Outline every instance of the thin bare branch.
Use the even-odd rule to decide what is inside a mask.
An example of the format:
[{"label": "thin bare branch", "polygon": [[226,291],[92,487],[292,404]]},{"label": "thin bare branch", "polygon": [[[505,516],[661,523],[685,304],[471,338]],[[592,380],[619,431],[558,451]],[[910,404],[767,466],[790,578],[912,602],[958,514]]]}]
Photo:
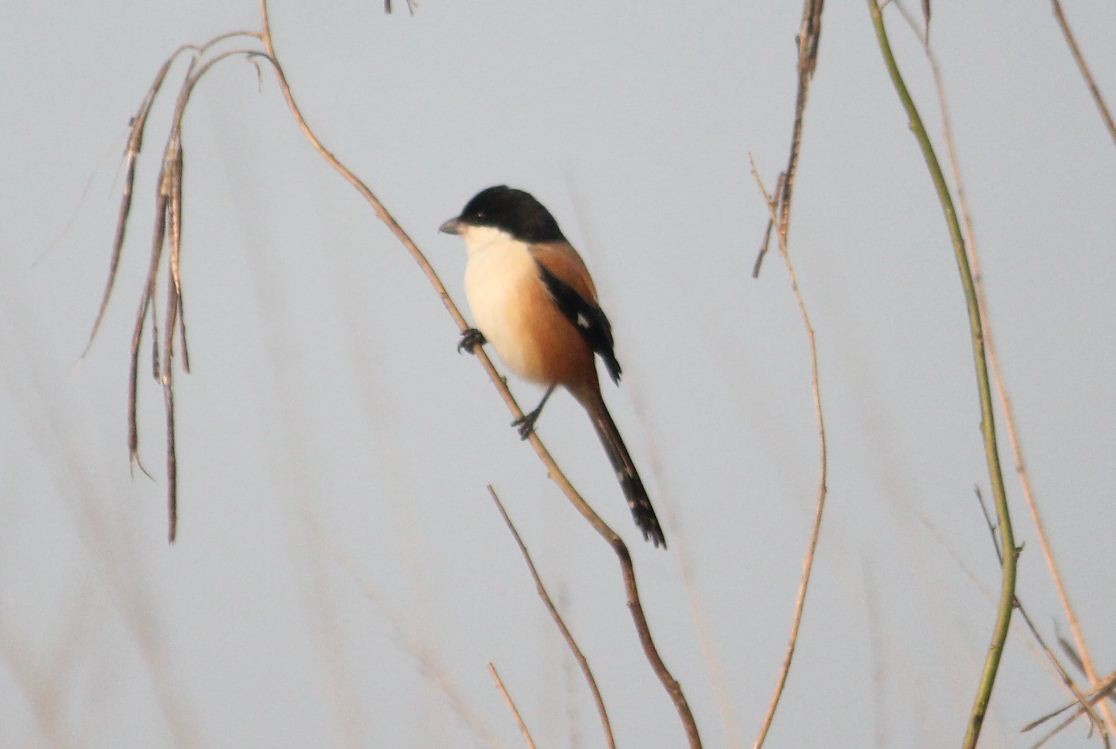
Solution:
[{"label": "thin bare branch", "polygon": [[[758,278],[761,268],[763,260],[769,250],[771,237],[776,223],[776,218],[769,215],[760,249],[754,262],[752,273],[752,278]],[[773,193],[777,195],[781,194],[786,177],[786,172],[780,172],[776,180],[775,188]]]},{"label": "thin bare branch", "polygon": [[[653,640],[639,597],[634,568],[628,549],[621,538],[600,518],[569,481],[536,433],[532,432],[528,440],[547,470],[548,474],[575,508],[609,544],[618,558],[627,596],[627,601],[644,653],[675,706],[691,747],[701,747],[700,734],[681,687],[673,677],[663,661]],[[261,18],[261,38],[265,51],[264,58],[274,67],[281,92],[299,128],[311,145],[369,204],[380,219],[396,237],[419,266],[461,332],[468,328],[467,322],[426,257],[366,184],[330,152],[311,129],[296,102],[274,48],[268,19],[267,0],[260,0]],[[522,418],[523,414],[503,379],[482,348],[477,348],[476,357],[515,418]]]},{"label": "thin bare branch", "polygon": [[522,718],[520,713],[493,664],[489,661],[488,666],[488,670],[495,684],[497,689],[513,716],[522,735],[525,745],[530,749],[535,749],[535,744],[525,723]]},{"label": "thin bare branch", "polygon": [[[755,749],[763,745],[770,728],[789,674],[796,646],[817,544],[819,537],[827,493],[827,439],[820,390],[818,356],[814,331],[807,308],[799,287],[796,271],[787,246],[785,231],[778,234],[779,249],[788,272],[794,297],[796,301],[806,334],[811,366],[811,385],[814,411],[818,432],[819,456],[819,473],[815,511],[807,548],[802,563],[802,571],[794,608],[787,647],[774,690],[754,745]],[[754,162],[750,156],[751,172],[768,208],[771,220],[775,221],[778,208],[776,201],[766,190]]]},{"label": "thin bare branch", "polygon": [[527,548],[501,501],[492,486],[488,484],[487,488],[516,543],[535,582],[537,591],[575,658],[592,693],[602,725],[607,745],[615,749],[615,741],[603,699],[587,659],[573,637],[549,595],[539,575]]},{"label": "thin bare branch", "polygon": [[[774,191],[778,195],[777,218],[772,216],[771,223],[777,225],[780,242],[784,247],[788,241],[793,187],[798,165],[808,92],[817,63],[821,31],[821,23],[824,0],[804,0],[800,28],[795,40],[798,50],[797,68],[798,80],[790,152],[783,178]],[[753,277],[758,277],[763,258],[767,252],[771,226],[769,225],[765,238],[753,267]]]},{"label": "thin bare branch", "polygon": [[1053,11],[1076,63],[1087,85],[1101,117],[1115,145],[1116,143],[1116,123],[1094,79],[1065,17],[1059,0],[1051,0]]},{"label": "thin bare branch", "polygon": [[789,639],[774,691],[763,719],[754,745],[757,749],[763,745],[771,726],[788,677],[795,649],[822,519],[826,495],[827,453],[824,419],[821,403],[815,335],[806,306],[800,292],[794,267],[788,249],[792,196],[802,138],[805,111],[810,84],[816,68],[820,41],[823,0],[804,0],[799,32],[796,38],[798,53],[797,67],[798,79],[790,150],[786,169],[779,175],[775,189],[776,198],[768,193],[750,156],[751,171],[768,209],[769,219],[762,244],[753,267],[753,277],[758,278],[763,260],[768,250],[773,226],[777,226],[777,243],[791,279],[792,289],[806,332],[811,361],[812,386],[815,414],[819,432],[820,469],[817,503],[794,609]]}]

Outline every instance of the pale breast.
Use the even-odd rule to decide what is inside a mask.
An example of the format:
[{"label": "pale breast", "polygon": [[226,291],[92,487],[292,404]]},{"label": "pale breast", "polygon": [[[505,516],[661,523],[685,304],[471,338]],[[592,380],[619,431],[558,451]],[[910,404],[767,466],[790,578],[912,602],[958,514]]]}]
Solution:
[{"label": "pale breast", "polygon": [[522,378],[542,383],[569,383],[579,375],[584,375],[586,364],[592,369],[592,353],[573,326],[562,316],[542,283],[537,265],[526,244],[509,238],[501,242],[491,242],[471,247],[465,277],[466,293],[476,326],[484,335],[493,349],[512,371]]}]

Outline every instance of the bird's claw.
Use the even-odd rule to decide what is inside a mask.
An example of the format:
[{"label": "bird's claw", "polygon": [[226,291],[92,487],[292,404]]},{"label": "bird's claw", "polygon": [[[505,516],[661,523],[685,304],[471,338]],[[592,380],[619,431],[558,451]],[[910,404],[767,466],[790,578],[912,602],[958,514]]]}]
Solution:
[{"label": "bird's claw", "polygon": [[534,430],[534,426],[537,419],[541,412],[541,408],[536,410],[524,415],[524,416],[513,421],[510,426],[515,427],[522,440],[527,440]]},{"label": "bird's claw", "polygon": [[460,342],[456,346],[459,354],[463,351],[473,354],[476,346],[485,344],[486,340],[483,334],[477,328],[469,328],[462,334]]}]

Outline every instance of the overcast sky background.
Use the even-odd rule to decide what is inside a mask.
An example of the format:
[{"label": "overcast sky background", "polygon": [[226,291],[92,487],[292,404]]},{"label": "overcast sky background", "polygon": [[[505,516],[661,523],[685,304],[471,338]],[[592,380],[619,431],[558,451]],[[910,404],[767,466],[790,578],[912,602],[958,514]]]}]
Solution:
[{"label": "overcast sky background", "polygon": [[[295,128],[270,73],[238,59],[223,62],[199,85],[186,119],[183,275],[193,374],[178,377],[180,541],[166,545],[161,394],[150,377],[141,381],[141,454],[155,481],[129,474],[125,413],[128,347],[150,241],[155,176],[174,90],[163,92],[151,120],[117,291],[91,354],[80,358],[104,284],[123,175],[119,167],[131,117],[161,63],[177,45],[259,25],[255,2],[6,3],[0,13],[0,609],[0,744],[7,746],[521,746],[520,738],[485,669],[495,662],[541,746],[601,746],[591,699],[484,487],[499,490],[596,673],[621,746],[675,747],[684,739],[673,708],[640,652],[613,555],[550,483],[476,362],[455,352],[457,332],[424,277],[356,193],[323,163]],[[463,246],[435,230],[481,188],[502,182],[530,190],[552,210],[593,271],[626,377],[604,391],[664,522],[669,552],[642,542],[586,417],[566,394],[552,400],[538,430],[577,486],[631,546],[651,628],[711,747],[751,745],[782,658],[816,492],[817,450],[805,337],[781,259],[771,255],[758,282],[749,276],[767,214],[747,168],[751,152],[769,184],[785,162],[793,107],[799,3],[429,3],[385,17],[380,2],[276,3],[272,7],[274,39],[301,107],[326,144],[375,189],[462,302]],[[830,448],[829,502],[796,659],[768,746],[948,746],[960,742],[993,622],[999,568],[972,487],[988,487],[964,303],[940,207],[886,72],[862,1],[827,3],[794,205],[791,246],[817,334]],[[1116,154],[1045,1],[934,4],[932,39],[943,65],[999,348],[1040,505],[1100,672],[1116,669],[1116,592],[1110,566],[1116,514],[1116,301]],[[1030,746],[1019,728],[1067,699],[1016,618],[986,724],[983,747]],[[1067,632],[1008,458],[1004,465],[1021,545],[1019,595],[1046,636]],[[1116,4],[1100,0],[1064,4],[1102,90],[1116,103]],[[915,39],[893,8],[885,14],[902,68],[928,123],[938,132],[928,70]],[[1084,746],[1083,723],[1049,746]],[[540,391],[512,381],[527,406]]]}]

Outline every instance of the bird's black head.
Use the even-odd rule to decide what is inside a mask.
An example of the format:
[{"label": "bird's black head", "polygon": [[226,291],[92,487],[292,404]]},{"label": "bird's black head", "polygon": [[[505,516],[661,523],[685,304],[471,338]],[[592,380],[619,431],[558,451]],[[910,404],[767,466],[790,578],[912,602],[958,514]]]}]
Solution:
[{"label": "bird's black head", "polygon": [[490,227],[505,231],[518,240],[530,243],[556,241],[566,241],[556,221],[546,208],[530,194],[524,191],[501,185],[488,188],[475,195],[466,205],[459,216],[444,223],[440,230],[447,233],[460,233],[463,227],[470,226]]}]

